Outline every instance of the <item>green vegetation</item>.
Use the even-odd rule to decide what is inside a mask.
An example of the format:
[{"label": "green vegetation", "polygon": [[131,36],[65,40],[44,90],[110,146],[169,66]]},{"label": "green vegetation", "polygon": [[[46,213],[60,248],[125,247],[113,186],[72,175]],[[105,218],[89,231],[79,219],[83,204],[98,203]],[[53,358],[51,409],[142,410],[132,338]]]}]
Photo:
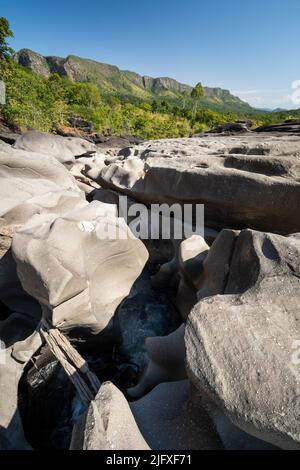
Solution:
[{"label": "green vegetation", "polygon": [[2,71],[2,79],[6,82],[7,98],[7,104],[1,108],[1,112],[5,120],[24,129],[33,128],[44,131],[53,132],[56,128],[66,125],[68,116],[75,115],[82,117],[92,122],[96,131],[102,132],[108,129],[115,135],[133,135],[146,138],[158,138],[189,135],[190,127],[186,118],[173,115],[169,112],[152,112],[152,107],[147,103],[142,103],[138,106],[131,103],[122,103],[117,99],[103,100],[97,87],[90,83],[75,83],[54,73],[48,79],[40,76],[12,62]]},{"label": "green vegetation", "polygon": [[193,114],[195,118],[197,111],[200,102],[204,95],[204,91],[201,83],[200,82],[196,84],[196,86],[192,89],[191,93],[191,97],[194,103],[193,108]]},{"label": "green vegetation", "polygon": [[192,98],[183,95],[182,102],[173,104],[166,100],[142,101],[138,103],[123,102],[114,96],[108,97],[102,97],[96,85],[89,83],[75,83],[54,73],[47,78],[40,76],[25,68],[11,61],[2,72],[2,79],[6,82],[7,96],[7,104],[1,107],[1,113],[7,122],[17,125],[21,128],[35,128],[43,131],[54,132],[56,128],[68,125],[68,116],[73,115],[82,117],[92,122],[96,132],[104,132],[108,130],[115,135],[132,135],[147,139],[165,138],[187,136],[191,133],[197,133],[216,126],[221,123],[241,119],[251,118],[257,125],[274,123],[297,116],[296,112],[264,113],[251,114],[221,113],[206,109],[195,110]]},{"label": "green vegetation", "polygon": [[[174,105],[180,105],[184,94],[188,97],[187,103],[192,107],[195,103],[191,95],[193,90],[191,86],[180,83],[171,78],[165,77],[154,78],[147,76],[142,76],[134,72],[120,70],[118,67],[71,55],[65,58],[50,56],[46,57],[28,49],[22,49],[13,57],[16,62],[30,69],[37,74],[47,77],[53,72],[77,82],[88,82],[96,85],[105,99],[113,96],[123,102],[138,104],[142,101],[150,103],[154,100],[165,100]],[[252,108],[247,103],[232,95],[229,91],[218,88],[203,87],[203,96],[198,107],[202,109],[209,109],[219,112],[251,112]],[[201,89],[198,84],[194,91]]]},{"label": "green vegetation", "polygon": [[2,62],[8,60],[13,52],[15,52],[9,46],[6,38],[13,37],[13,33],[10,29],[9,24],[6,18],[2,17],[0,17],[0,61]]},{"label": "green vegetation", "polygon": [[[62,59],[52,57],[47,60],[39,55],[39,62],[46,74],[37,73],[14,62],[11,57],[13,51],[9,48],[6,38],[12,36],[8,23],[4,18],[0,18],[0,44],[1,78],[5,81],[7,94],[6,105],[0,107],[0,112],[6,121],[23,129],[33,128],[49,132],[55,132],[57,128],[68,126],[68,116],[75,115],[86,119],[93,123],[95,131],[101,133],[109,131],[115,135],[131,135],[147,139],[180,137],[212,128],[221,123],[250,118],[257,125],[277,123],[300,116],[300,111],[290,112],[268,113],[256,111],[224,90],[212,89],[210,96],[205,95],[201,83],[197,84],[194,89],[168,78],[154,79],[149,78],[150,84],[143,92],[140,83],[142,77],[131,72],[121,72],[116,67],[76,58],[80,66],[80,81],[72,81],[70,77],[54,72],[62,67]],[[89,62],[89,69],[84,69],[82,64]],[[225,107],[227,112],[216,111]],[[102,75],[98,74],[101,65]],[[128,94],[123,94],[124,90],[128,90]],[[101,82],[103,75],[105,80]]]}]

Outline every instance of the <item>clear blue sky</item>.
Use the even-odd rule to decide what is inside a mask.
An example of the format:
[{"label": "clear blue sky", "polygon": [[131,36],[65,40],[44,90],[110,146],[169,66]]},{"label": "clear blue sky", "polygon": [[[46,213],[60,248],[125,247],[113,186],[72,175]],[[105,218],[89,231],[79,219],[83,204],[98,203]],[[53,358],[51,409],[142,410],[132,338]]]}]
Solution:
[{"label": "clear blue sky", "polygon": [[142,0],[1,0],[0,15],[7,17],[15,34],[11,44],[15,50],[26,47],[46,55],[64,56],[73,54],[117,65],[122,68],[153,76],[170,76],[185,83],[193,84],[199,81],[208,86],[218,86],[229,89],[256,107],[298,107],[291,100],[291,83],[300,79],[300,0],[294,0]]}]

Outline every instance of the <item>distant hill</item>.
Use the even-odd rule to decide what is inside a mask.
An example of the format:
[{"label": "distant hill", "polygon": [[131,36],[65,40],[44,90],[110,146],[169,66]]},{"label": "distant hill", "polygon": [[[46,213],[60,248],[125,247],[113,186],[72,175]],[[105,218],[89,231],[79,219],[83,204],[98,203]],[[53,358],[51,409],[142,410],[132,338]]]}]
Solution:
[{"label": "distant hill", "polygon": [[268,113],[274,113],[287,112],[288,110],[284,108],[278,108],[274,109],[270,108],[256,108],[257,111]]},{"label": "distant hill", "polygon": [[[51,56],[45,57],[35,52],[28,49],[23,49],[15,54],[14,59],[17,63],[30,69],[40,75],[47,77],[52,73],[57,73],[62,76],[66,76],[73,81],[80,82],[90,82],[96,85],[103,96],[113,95],[125,101],[153,101],[153,99],[165,99],[173,102],[182,101],[184,94],[190,95],[192,87],[188,85],[180,83],[172,78],[162,77],[155,78],[147,76],[142,76],[134,72],[121,70],[116,66],[102,63],[72,55],[65,58]],[[204,97],[201,103],[201,107],[220,112],[255,113],[256,111],[248,104],[224,89],[204,87]]]},{"label": "distant hill", "polygon": [[287,109],[283,108],[277,108],[273,110],[272,111],[272,112],[276,113],[283,112],[289,111]]}]

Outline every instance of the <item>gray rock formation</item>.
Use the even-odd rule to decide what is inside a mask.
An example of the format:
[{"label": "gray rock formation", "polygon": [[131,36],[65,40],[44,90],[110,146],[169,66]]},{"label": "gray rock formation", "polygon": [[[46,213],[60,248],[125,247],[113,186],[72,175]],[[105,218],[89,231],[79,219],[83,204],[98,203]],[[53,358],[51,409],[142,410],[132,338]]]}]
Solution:
[{"label": "gray rock formation", "polygon": [[81,417],[78,423],[74,426],[71,446],[71,450],[149,450],[149,446],[144,439],[135,421],[134,417],[124,396],[112,383],[106,382],[101,387],[94,401],[92,401],[87,412]]},{"label": "gray rock formation", "polygon": [[288,120],[285,122],[280,124],[274,125],[267,125],[259,127],[254,130],[261,133],[261,132],[265,133],[266,132],[277,133],[281,134],[282,133],[286,134],[299,135],[300,133],[300,121],[298,120]]},{"label": "gray rock formation", "polygon": [[199,285],[203,269],[203,264],[209,252],[209,247],[203,238],[198,235],[193,235],[193,236],[183,241],[180,245],[178,253],[178,263],[180,278],[176,300],[177,307],[179,310],[184,320],[186,320],[192,308],[197,300],[197,290],[199,289]]},{"label": "gray rock formation", "polygon": [[154,388],[153,390],[142,398],[129,404],[137,424],[144,438],[150,447],[155,450],[215,450],[223,448],[221,442],[214,426],[213,422],[198,400],[194,400],[191,392],[191,388],[188,379],[175,382],[163,383]]},{"label": "gray rock formation", "polygon": [[[18,384],[26,364],[41,345],[42,341],[38,332],[35,332],[30,336],[22,340],[26,326],[17,318],[12,319],[18,323],[19,329],[17,333],[11,329],[12,323],[11,319],[6,320],[5,324],[1,323],[0,340],[9,343],[13,340],[14,344],[6,348],[5,352],[1,351],[0,390],[1,397],[0,404],[0,450],[27,450],[31,448],[25,437],[21,419],[18,408]],[[5,354],[5,360],[2,359]]]},{"label": "gray rock formation", "polygon": [[46,58],[39,54],[32,51],[28,49],[22,49],[14,55],[14,60],[19,64],[25,67],[30,69],[36,73],[43,76],[48,77],[50,76],[50,70]]},{"label": "gray rock formation", "polygon": [[79,157],[87,154],[96,152],[96,148],[94,144],[80,138],[70,137],[64,137],[57,135],[53,135],[33,130],[19,136],[13,146],[13,148],[41,154],[54,157],[61,163],[65,165],[70,165],[75,162],[75,157]]},{"label": "gray rock formation", "polygon": [[185,359],[185,349],[184,338],[185,326],[181,325],[179,328],[167,336],[148,337],[145,341],[150,360],[139,382],[136,386],[126,390],[130,397],[135,398],[140,398],[155,387],[157,385],[162,383],[182,380],[186,378]]},{"label": "gray rock formation", "polygon": [[[99,153],[95,145],[81,139],[50,136],[32,131],[18,138],[13,146],[0,139],[0,341],[0,361],[6,357],[0,368],[0,448],[26,449],[48,443],[48,433],[64,429],[64,448],[68,447],[73,424],[72,449],[133,450],[150,448],[155,450],[300,448],[299,390],[300,186],[300,136],[249,132],[239,136],[212,135],[192,138],[148,142],[111,153]],[[138,201],[149,203],[205,203],[205,237],[197,235],[178,241],[173,233],[168,240],[159,239],[139,240],[133,235],[143,219],[130,214],[127,224],[117,210],[121,194],[129,195],[128,208]],[[42,439],[28,431],[38,423],[33,413],[35,400],[45,403],[45,417],[63,406],[63,417],[49,426]],[[57,402],[41,389],[55,387],[60,405],[52,412]],[[67,394],[60,398],[59,389],[72,376]],[[155,84],[149,82],[147,86],[169,87],[169,80],[161,79]],[[48,344],[41,349],[40,324],[42,314],[42,332]],[[127,402],[123,390],[134,401]],[[57,360],[67,368],[65,375]],[[61,333],[72,339],[73,347]],[[69,357],[74,366],[66,367]]]},{"label": "gray rock formation", "polygon": [[9,227],[19,226],[26,222],[33,214],[50,213],[55,213],[59,214],[85,204],[84,193],[78,189],[75,180],[64,167],[53,157],[41,154],[14,149],[4,143],[0,148],[0,227],[11,226]]},{"label": "gray rock formation", "polygon": [[299,317],[300,242],[298,237],[287,237],[243,229],[232,247],[227,248],[231,253],[231,261],[225,281],[218,295],[203,298],[194,308],[188,318],[185,337],[187,356],[187,364],[189,377],[202,394],[206,395],[218,405],[238,427],[250,434],[285,449],[300,449],[299,408],[299,366],[293,358],[295,354],[295,342],[300,335]]},{"label": "gray rock formation", "polygon": [[86,203],[86,207],[59,216],[51,214],[33,217],[27,224],[14,235],[12,248],[17,267],[17,272],[24,290],[41,303],[44,316],[61,329],[67,330],[78,328],[96,334],[102,332],[104,337],[112,334],[112,318],[118,305],[129,293],[136,278],[140,275],[147,260],[147,252],[141,241],[133,237],[123,219],[117,218],[114,206],[95,201],[90,204]]},{"label": "gray rock formation", "polygon": [[144,143],[132,149],[127,159],[116,162],[102,169],[94,179],[102,186],[117,190],[139,201],[147,203],[205,203],[205,221],[207,225],[217,228],[250,228],[287,234],[300,231],[299,200],[300,194],[299,171],[299,137],[293,136],[284,137],[250,133],[242,137],[208,137],[188,139],[171,139]]},{"label": "gray rock formation", "polygon": [[3,143],[0,148],[0,222],[1,244],[0,275],[0,300],[13,311],[39,315],[39,308],[37,303],[23,290],[16,272],[15,262],[9,250],[14,232],[30,219],[33,215],[54,213],[58,215],[77,207],[82,207],[86,205],[84,193],[78,189],[75,179],[69,173],[54,157],[15,149]]}]

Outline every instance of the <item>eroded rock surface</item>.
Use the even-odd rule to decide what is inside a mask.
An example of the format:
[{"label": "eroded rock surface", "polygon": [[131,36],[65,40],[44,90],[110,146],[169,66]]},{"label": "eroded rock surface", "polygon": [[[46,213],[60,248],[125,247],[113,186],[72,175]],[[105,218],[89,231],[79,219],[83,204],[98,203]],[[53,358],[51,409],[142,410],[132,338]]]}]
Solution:
[{"label": "eroded rock surface", "polygon": [[[71,448],[108,450],[165,449],[296,449],[300,448],[299,419],[299,336],[300,228],[300,136],[248,132],[236,136],[211,134],[189,139],[175,139],[147,142],[126,147],[119,152],[99,153],[93,143],[76,138],[64,138],[31,131],[17,138],[14,147],[0,139],[0,337],[5,346],[5,365],[0,367],[0,447],[17,449],[38,448],[64,448],[69,447],[71,428],[75,424]],[[148,203],[205,203],[205,225],[203,237],[196,235],[182,240],[139,240],[132,235],[143,219],[129,213],[128,226],[116,210],[121,206],[119,195],[128,195],[128,209],[137,201]],[[49,344],[41,349],[40,323],[41,315],[53,332],[58,329],[67,335],[90,367],[97,386],[102,385],[95,399],[91,399],[88,410],[68,378]],[[66,396],[53,393],[51,387],[66,388]],[[43,427],[49,413],[53,418]],[[147,229],[151,228],[151,220],[147,219]],[[144,213],[150,214],[149,204]],[[34,409],[40,416],[34,418]]]},{"label": "eroded rock surface", "polygon": [[[25,437],[21,419],[18,407],[18,384],[26,364],[41,345],[42,341],[38,331],[29,336],[25,339],[21,339],[24,334],[24,329],[22,332],[22,327],[26,329],[26,323],[19,322],[19,331],[15,334],[11,328],[12,323],[9,319],[4,322],[0,322],[1,328],[0,333],[1,347],[0,392],[1,397],[0,404],[0,450],[27,450],[31,448]],[[1,345],[10,343],[13,338],[14,343],[3,350]],[[17,317],[13,320],[17,323]],[[5,339],[6,343],[2,343]]]},{"label": "eroded rock surface", "polygon": [[299,164],[300,146],[300,136],[281,137],[268,134],[250,133],[242,136],[220,137],[207,136],[202,138],[161,140],[144,143],[132,148],[128,157],[105,167],[92,177],[101,185],[112,188],[126,194],[142,202],[153,203],[205,203],[205,220],[208,225],[219,228],[249,228],[286,234],[300,231],[299,201],[300,197],[300,168]]},{"label": "eroded rock surface", "polygon": [[[106,329],[109,336],[112,329],[111,320],[118,305],[128,295],[133,284],[142,271],[147,259],[147,252],[141,241],[133,237],[123,219],[117,218],[114,206],[95,201],[90,204],[86,203],[86,207],[58,216],[52,214],[33,217],[24,227],[15,234],[12,247],[17,266],[18,275],[25,291],[38,300],[43,309],[43,314],[50,319],[52,324],[63,329],[82,328],[94,333],[99,333]],[[109,229],[113,231],[118,236],[116,239],[108,237]],[[119,234],[124,239],[119,239]]]},{"label": "eroded rock surface", "polygon": [[175,382],[163,383],[157,386],[149,393],[142,398],[129,404],[141,432],[151,449],[158,450],[166,449],[173,450],[187,450],[191,449],[204,450],[212,450],[221,449],[222,445],[213,423],[208,414],[198,401],[194,401],[191,395],[191,389],[188,379]]},{"label": "eroded rock surface", "polygon": [[88,410],[74,427],[71,448],[73,450],[149,450],[149,446],[143,437],[135,421],[134,417],[124,396],[112,383],[106,382],[101,387],[94,401],[92,401]]},{"label": "eroded rock surface", "polygon": [[14,149],[4,143],[5,147],[0,145],[0,227],[7,226],[19,226],[26,222],[32,215],[42,213],[62,213],[71,209],[77,206],[82,206],[85,202],[84,193],[79,190],[74,179],[64,167],[57,160],[52,157],[41,154]]},{"label": "eroded rock surface", "polygon": [[33,130],[19,136],[13,146],[15,149],[19,149],[35,153],[43,154],[54,157],[61,163],[68,165],[74,163],[76,157],[82,156],[90,152],[95,153],[96,149],[95,145],[84,139],[69,137],[64,137],[57,135],[53,135]]},{"label": "eroded rock surface", "polygon": [[188,318],[185,338],[187,354],[187,363],[189,376],[198,389],[215,401],[220,408],[225,411],[232,421],[246,432],[282,448],[291,449],[300,448],[299,405],[299,366],[293,358],[295,342],[300,335],[299,290],[300,284],[300,242],[298,237],[285,237],[273,234],[243,230],[236,239],[228,274],[219,295],[203,298],[194,308]]}]

